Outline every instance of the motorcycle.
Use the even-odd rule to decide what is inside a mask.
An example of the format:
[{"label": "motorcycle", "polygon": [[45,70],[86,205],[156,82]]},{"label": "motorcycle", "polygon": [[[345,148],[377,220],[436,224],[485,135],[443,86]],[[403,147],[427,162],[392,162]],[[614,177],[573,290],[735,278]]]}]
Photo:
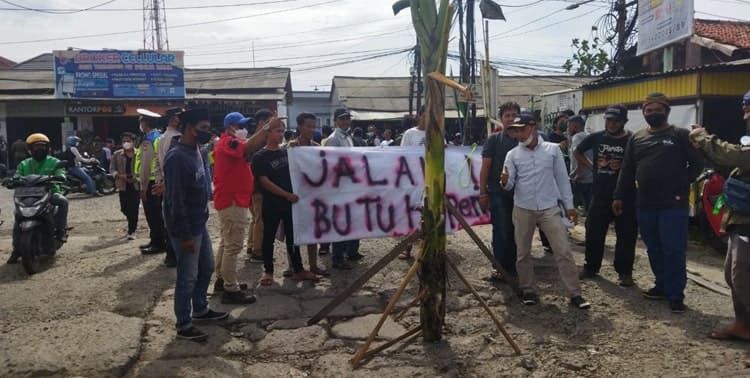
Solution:
[{"label": "motorcycle", "polygon": [[[97,191],[104,195],[114,194],[116,190],[115,179],[106,169],[100,166],[98,162],[94,163],[83,163],[81,168],[91,177],[94,182]],[[62,184],[62,192],[64,196],[73,193],[87,193],[86,184],[76,177],[70,174],[66,174],[66,182]]]},{"label": "motorcycle", "polygon": [[723,203],[724,200],[722,196],[725,178],[720,174],[710,169],[707,170],[696,179],[696,182],[702,185],[700,192],[699,207],[697,214],[697,222],[699,229],[703,231],[706,240],[710,246],[719,252],[726,253],[728,241],[728,236],[721,228],[723,217],[727,210]]},{"label": "motorcycle", "polygon": [[41,268],[42,259],[54,256],[63,243],[53,236],[58,234],[55,225],[55,216],[58,210],[51,202],[54,187],[64,181],[60,178],[53,176],[29,175],[29,176],[9,178],[2,184],[9,189],[14,189],[15,214],[14,237],[19,239],[13,241],[15,248],[19,254],[23,268],[30,275],[39,272]]}]

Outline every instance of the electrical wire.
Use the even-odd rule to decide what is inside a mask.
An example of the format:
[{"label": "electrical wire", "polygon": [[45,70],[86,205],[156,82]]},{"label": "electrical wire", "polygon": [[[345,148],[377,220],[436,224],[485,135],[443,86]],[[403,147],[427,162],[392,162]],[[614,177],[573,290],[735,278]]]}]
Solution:
[{"label": "electrical wire", "polygon": [[[351,58],[362,57],[371,55],[374,53],[381,54],[385,52],[399,52],[404,50],[404,48],[396,49],[389,49],[367,50],[338,53],[324,54],[320,54],[312,56],[300,56],[294,57],[276,58],[256,60],[251,60],[227,62],[214,63],[192,64],[189,66],[193,67],[210,66],[219,64],[226,65],[239,64],[271,62],[306,59],[307,60],[314,58],[336,56],[362,54],[367,54],[365,55],[350,57]],[[341,58],[337,58],[332,60],[320,60],[313,62],[301,63],[297,65],[303,65],[327,62],[339,60]],[[295,66],[293,64],[289,66]]]},{"label": "electrical wire", "polygon": [[718,17],[731,20],[738,21],[746,22],[749,20],[745,19],[727,16],[720,15],[706,12],[701,11],[697,11],[694,13],[697,13],[715,17]]},{"label": "electrical wire", "polygon": [[16,7],[18,8],[13,8],[1,9],[0,10],[15,10],[32,11],[42,13],[62,15],[66,15],[78,13],[88,11],[94,10],[100,7],[113,3],[118,0],[109,0],[86,8],[80,9],[58,10],[37,8],[33,8],[25,6],[6,0],[0,0],[2,2]]},{"label": "electrical wire", "polygon": [[[96,6],[82,9],[62,8],[30,8],[4,0],[0,0],[5,3],[16,6],[17,8],[0,7],[0,11],[30,11],[42,13],[57,14],[73,14],[87,11],[108,12],[142,12],[145,8],[98,8],[117,0],[112,0]],[[204,5],[186,6],[180,6],[160,8],[160,9],[172,11],[185,10],[242,7],[249,6],[275,4],[280,3],[296,2],[300,0],[273,0],[269,1],[252,2],[227,4]],[[146,10],[151,10],[154,8],[146,8]]]}]

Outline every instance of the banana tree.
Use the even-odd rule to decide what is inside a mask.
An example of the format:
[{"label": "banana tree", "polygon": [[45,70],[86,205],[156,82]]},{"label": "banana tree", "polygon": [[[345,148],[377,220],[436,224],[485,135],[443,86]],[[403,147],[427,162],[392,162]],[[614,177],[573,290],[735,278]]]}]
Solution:
[{"label": "banana tree", "polygon": [[445,101],[444,86],[438,78],[444,77],[446,69],[447,53],[451,23],[454,9],[448,0],[439,0],[439,5],[433,0],[400,0],[393,4],[394,15],[410,7],[412,20],[421,48],[421,57],[426,86],[424,122],[426,126],[425,149],[425,195],[422,218],[422,228],[424,236],[422,259],[420,270],[420,286],[427,294],[422,302],[420,314],[423,338],[427,341],[436,341],[441,340],[445,311],[446,275],[445,250],[446,244],[444,198],[445,192],[445,154],[444,150],[445,110]]}]

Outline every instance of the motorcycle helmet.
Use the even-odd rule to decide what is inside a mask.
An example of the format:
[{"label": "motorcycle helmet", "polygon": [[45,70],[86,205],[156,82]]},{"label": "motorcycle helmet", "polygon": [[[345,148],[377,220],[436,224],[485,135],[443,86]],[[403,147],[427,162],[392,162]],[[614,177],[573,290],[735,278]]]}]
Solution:
[{"label": "motorcycle helmet", "polygon": [[49,139],[45,134],[39,133],[36,133],[29,135],[26,140],[26,143],[28,147],[29,147],[34,144],[39,143],[43,143],[50,144],[50,140]]},{"label": "motorcycle helmet", "polygon": [[79,137],[75,136],[69,136],[67,139],[67,145],[71,147],[74,147],[78,145],[81,140]]}]

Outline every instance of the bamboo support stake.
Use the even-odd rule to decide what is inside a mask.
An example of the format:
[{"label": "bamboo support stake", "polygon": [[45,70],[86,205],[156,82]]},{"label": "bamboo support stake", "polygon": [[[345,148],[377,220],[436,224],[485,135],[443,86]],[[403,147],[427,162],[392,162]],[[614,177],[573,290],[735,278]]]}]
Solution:
[{"label": "bamboo support stake", "polygon": [[[390,347],[400,341],[405,340],[404,342],[407,343],[413,339],[421,334],[421,327],[415,327],[406,333],[375,348],[365,353],[362,358],[363,360],[368,359],[372,357],[376,354]],[[354,366],[355,368],[358,366]]]},{"label": "bamboo support stake", "polygon": [[446,261],[448,265],[473,294],[475,298],[479,301],[481,305],[489,315],[499,330],[514,350],[519,356],[522,352],[518,346],[504,328],[499,320],[492,311],[484,300],[480,295],[463,275],[452,261],[451,259],[446,256]]},{"label": "bamboo support stake", "polygon": [[400,298],[406,287],[416,273],[421,263],[422,255],[422,250],[418,254],[417,258],[404,278],[399,288],[389,302],[380,319],[375,327],[371,332],[362,348],[361,348],[349,362],[354,366],[358,366],[361,360],[383,325],[387,317],[391,312]]},{"label": "bamboo support stake", "polygon": [[401,313],[394,318],[395,322],[400,320],[404,317],[410,308],[411,308],[422,301],[427,294],[427,293],[426,289],[422,289],[415,299],[411,302],[403,309]]}]

